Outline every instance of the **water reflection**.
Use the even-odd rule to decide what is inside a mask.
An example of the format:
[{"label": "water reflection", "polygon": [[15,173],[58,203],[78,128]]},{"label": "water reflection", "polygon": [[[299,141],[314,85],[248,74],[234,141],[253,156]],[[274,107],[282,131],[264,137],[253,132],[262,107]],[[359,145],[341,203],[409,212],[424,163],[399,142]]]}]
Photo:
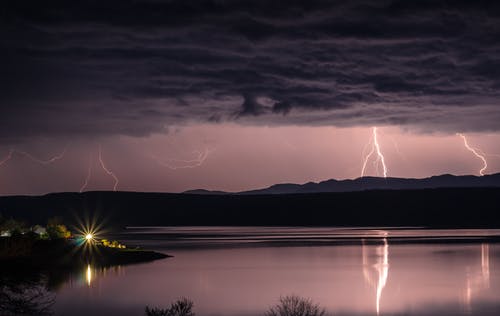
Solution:
[{"label": "water reflection", "polygon": [[86,273],[86,281],[88,286],[90,287],[92,280],[92,272],[90,264],[87,266]]},{"label": "water reflection", "polygon": [[465,301],[466,312],[470,313],[472,309],[471,307],[472,301],[473,296],[479,293],[480,291],[490,289],[490,249],[488,244],[481,244],[481,266],[467,266],[466,280]]},{"label": "water reflection", "polygon": [[485,280],[485,284],[486,288],[489,288],[490,284],[490,272],[489,245],[487,244],[482,244],[481,246],[482,272],[483,280]]},{"label": "water reflection", "polygon": [[[365,240],[362,241],[362,247],[363,275],[365,280],[369,285],[374,287],[376,291],[375,300],[376,312],[378,316],[380,313],[380,305],[382,294],[387,282],[389,271],[389,247],[387,239],[387,232],[384,231],[380,233],[383,237],[382,240],[383,244],[375,247],[375,255],[369,255],[369,249],[374,249],[365,244]],[[375,281],[372,275],[374,271],[376,275]]]},{"label": "water reflection", "polygon": [[86,267],[82,268],[81,272],[77,273],[71,273],[66,276],[67,280],[66,285],[72,288],[75,287],[80,287],[85,284],[89,288],[99,283],[101,279],[105,278],[109,276],[123,276],[125,272],[125,268],[121,265],[111,266],[98,267],[88,264]]},{"label": "water reflection", "polygon": [[[416,232],[411,230],[371,229],[343,230],[342,234],[349,235],[349,242],[339,242],[336,236],[329,240],[326,228],[301,230],[302,237],[295,242],[285,243],[281,241],[288,238],[284,229],[269,229],[260,230],[258,238],[254,240],[250,231],[245,231],[237,238],[245,238],[246,244],[241,243],[215,247],[201,247],[214,244],[211,236],[203,235],[204,241],[196,240],[200,247],[170,247],[172,243],[194,240],[191,230],[186,235],[178,234],[175,238],[134,240],[142,244],[150,242],[153,249],[161,249],[175,257],[144,264],[118,267],[98,268],[91,265],[80,268],[58,292],[55,310],[57,315],[117,315],[128,316],[144,314],[144,306],[162,306],[181,297],[187,297],[194,301],[196,315],[244,316],[261,315],[281,296],[292,294],[313,299],[333,315],[355,316],[378,315],[482,315],[500,315],[500,285],[497,278],[500,273],[500,244],[473,240],[462,243],[450,238],[461,233],[468,236],[481,234],[475,231],[470,233],[461,231],[431,232],[416,243]],[[210,230],[215,241],[233,236],[222,228],[220,233]],[[412,242],[407,242],[400,236],[412,236]],[[311,236],[322,235],[320,240],[311,241]],[[271,238],[280,240],[276,244],[267,242]],[[299,229],[291,229],[294,237]]]}]

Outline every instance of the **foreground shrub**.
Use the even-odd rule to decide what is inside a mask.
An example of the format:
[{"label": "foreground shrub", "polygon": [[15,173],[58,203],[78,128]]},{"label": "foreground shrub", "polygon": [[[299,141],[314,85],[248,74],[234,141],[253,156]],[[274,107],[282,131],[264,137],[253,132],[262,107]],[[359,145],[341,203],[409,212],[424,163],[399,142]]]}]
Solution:
[{"label": "foreground shrub", "polygon": [[44,316],[53,315],[52,308],[55,302],[55,294],[47,289],[47,281],[44,277],[39,280],[18,280],[0,276],[0,315],[5,316],[18,316],[23,315]]},{"label": "foreground shrub", "polygon": [[279,304],[270,308],[265,314],[265,316],[325,316],[326,314],[325,310],[318,305],[313,303],[310,299],[302,298],[298,296],[293,295],[291,296],[280,297]]},{"label": "foreground shrub", "polygon": [[196,316],[192,311],[193,305],[194,305],[192,301],[185,298],[180,299],[176,301],[177,302],[172,303],[170,307],[165,309],[156,308],[152,308],[146,307],[145,312],[147,316]]}]

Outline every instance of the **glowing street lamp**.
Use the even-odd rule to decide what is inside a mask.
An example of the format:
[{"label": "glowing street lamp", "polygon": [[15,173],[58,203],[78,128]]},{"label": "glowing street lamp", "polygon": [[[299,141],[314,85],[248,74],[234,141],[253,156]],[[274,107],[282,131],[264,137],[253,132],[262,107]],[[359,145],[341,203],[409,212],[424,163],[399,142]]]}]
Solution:
[{"label": "glowing street lamp", "polygon": [[88,242],[92,241],[94,237],[92,233],[89,233],[85,235],[85,238],[87,242]]}]

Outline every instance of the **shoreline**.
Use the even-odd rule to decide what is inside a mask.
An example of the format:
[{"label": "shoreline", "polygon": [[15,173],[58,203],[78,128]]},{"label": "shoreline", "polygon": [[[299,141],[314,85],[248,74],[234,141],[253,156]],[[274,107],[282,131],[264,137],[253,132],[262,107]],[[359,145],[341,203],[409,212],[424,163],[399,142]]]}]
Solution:
[{"label": "shoreline", "polygon": [[0,256],[0,262],[2,266],[17,269],[49,270],[52,269],[67,269],[80,268],[86,265],[90,264],[103,267],[117,265],[122,265],[146,262],[173,257],[169,255],[155,251],[138,248],[128,248],[122,249],[106,247],[99,245],[92,245],[92,247],[80,246],[71,241],[65,240],[31,240],[27,237],[20,236],[15,239],[10,239],[13,237],[2,237],[1,240],[4,249],[13,244],[20,244],[27,248],[17,254]]}]

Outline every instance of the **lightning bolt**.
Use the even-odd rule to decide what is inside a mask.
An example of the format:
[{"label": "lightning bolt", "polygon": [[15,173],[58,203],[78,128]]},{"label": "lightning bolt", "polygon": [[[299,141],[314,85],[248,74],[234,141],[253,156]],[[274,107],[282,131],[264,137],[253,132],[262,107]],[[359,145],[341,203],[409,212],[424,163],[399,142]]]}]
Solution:
[{"label": "lightning bolt", "polygon": [[195,154],[197,154],[196,158],[190,160],[186,160],[169,158],[163,160],[154,155],[150,156],[159,164],[170,169],[175,170],[180,169],[193,168],[201,166],[207,158],[211,152],[215,150],[206,149],[203,151],[194,151]]},{"label": "lightning bolt", "polygon": [[14,152],[14,150],[12,149],[10,149],[8,154],[4,159],[0,161],[0,166],[4,165],[5,163],[11,159]]},{"label": "lightning bolt", "polygon": [[394,148],[396,152],[400,157],[403,160],[407,162],[409,162],[405,154],[401,151],[398,143],[394,137],[391,137],[390,140],[392,141]]},{"label": "lightning bolt", "polygon": [[102,152],[101,147],[99,144],[99,149],[98,156],[100,164],[103,170],[114,179],[115,183],[114,184],[113,191],[116,191],[119,181],[115,174],[106,167],[104,162],[102,158]]},{"label": "lightning bolt", "polygon": [[7,162],[13,158],[14,154],[20,155],[24,156],[33,161],[40,164],[44,165],[48,165],[53,163],[63,158],[68,148],[68,146],[66,146],[64,150],[59,154],[47,160],[44,160],[37,158],[29,153],[28,152],[15,149],[10,149],[8,154],[4,159],[0,160],[0,167],[7,163]]},{"label": "lightning bolt", "polygon": [[468,150],[474,154],[477,157],[482,160],[483,164],[483,168],[481,170],[480,168],[479,174],[482,176],[484,176],[484,172],[487,168],[488,166],[485,157],[484,153],[477,149],[469,146],[467,139],[465,135],[460,133],[457,133],[457,135],[461,137],[467,150]]},{"label": "lightning bolt", "polygon": [[40,159],[25,151],[14,149],[10,149],[8,154],[4,159],[0,161],[0,166],[4,165],[6,162],[13,158],[13,155],[16,154],[24,156],[33,161],[40,164],[45,165],[51,164],[63,158],[67,151],[68,147],[67,145],[64,150],[59,154],[47,160],[44,160]]},{"label": "lightning bolt", "polygon": [[[375,150],[375,148],[372,143],[372,141],[371,139],[370,141],[367,145],[368,147],[371,143],[372,144],[371,149],[371,150],[365,158],[363,164],[361,173],[361,177],[363,177],[365,172],[366,166],[369,159]],[[366,149],[366,145],[363,151],[363,153]]]},{"label": "lightning bolt", "polygon": [[45,165],[51,164],[63,158],[67,151],[68,147],[69,146],[66,146],[63,151],[59,154],[47,160],[43,160],[35,157],[29,153],[25,151],[15,150],[13,151],[15,152],[26,157],[35,162],[40,164]]},{"label": "lightning bolt", "polygon": [[86,188],[90,179],[92,170],[92,154],[90,154],[89,157],[89,163],[86,177],[84,182],[79,192],[82,193]]},{"label": "lightning bolt", "polygon": [[371,149],[369,153],[365,156],[361,172],[361,177],[363,177],[365,173],[366,167],[367,164],[371,156],[376,152],[377,158],[374,163],[378,167],[379,164],[381,164],[383,168],[383,177],[386,178],[387,176],[387,167],[385,162],[385,158],[381,151],[380,145],[378,141],[378,138],[377,127],[373,127],[372,130],[372,135],[368,144],[368,146],[371,145]]}]

